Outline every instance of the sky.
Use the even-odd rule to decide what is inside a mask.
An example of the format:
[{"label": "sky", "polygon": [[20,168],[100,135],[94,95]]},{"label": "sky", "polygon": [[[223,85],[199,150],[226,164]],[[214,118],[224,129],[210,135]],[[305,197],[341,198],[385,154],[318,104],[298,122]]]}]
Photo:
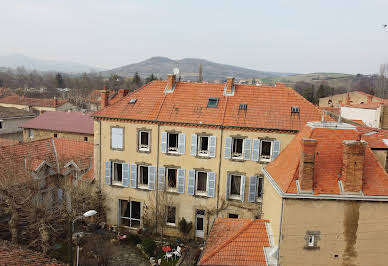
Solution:
[{"label": "sky", "polygon": [[381,25],[388,24],[388,0],[323,0],[273,0],[269,1],[189,0],[140,1],[118,0],[0,0],[0,55],[7,55],[16,53],[41,59],[45,59],[76,62],[108,69],[142,61],[153,56],[164,56],[172,59],[197,58],[259,70],[296,73],[327,72],[355,73],[369,74],[378,73],[380,64],[388,62],[388,30]]}]

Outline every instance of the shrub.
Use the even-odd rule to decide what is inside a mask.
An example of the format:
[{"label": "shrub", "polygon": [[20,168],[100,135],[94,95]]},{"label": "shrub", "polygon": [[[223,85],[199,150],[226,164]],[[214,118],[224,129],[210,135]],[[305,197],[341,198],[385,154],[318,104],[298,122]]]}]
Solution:
[{"label": "shrub", "polygon": [[189,222],[189,223],[184,219],[186,218],[182,218],[179,222],[179,229],[181,233],[185,236],[190,233],[190,232],[192,228],[192,222]]},{"label": "shrub", "polygon": [[129,234],[128,237],[129,242],[134,245],[141,243],[141,240],[139,236],[134,234]]},{"label": "shrub", "polygon": [[141,244],[145,252],[150,256],[152,256],[154,253],[156,248],[156,244],[154,240],[151,238],[145,238],[144,240],[143,238],[142,244]]}]

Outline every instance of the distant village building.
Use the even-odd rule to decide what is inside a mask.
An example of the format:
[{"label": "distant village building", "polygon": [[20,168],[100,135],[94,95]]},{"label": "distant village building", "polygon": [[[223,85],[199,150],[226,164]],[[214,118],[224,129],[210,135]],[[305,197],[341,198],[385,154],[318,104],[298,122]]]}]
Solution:
[{"label": "distant village building", "polygon": [[96,111],[101,109],[101,100],[102,94],[106,97],[109,104],[113,104],[114,103],[129,93],[129,90],[125,89],[119,89],[118,91],[110,90],[105,87],[104,90],[96,90],[92,91],[88,98],[87,103],[87,109],[91,111]]},{"label": "distant village building", "polygon": [[361,91],[352,91],[346,93],[334,95],[322,98],[319,99],[319,106],[322,107],[335,107],[337,108],[343,105],[360,104],[367,104],[371,103],[380,102],[384,100],[384,99],[377,97]]},{"label": "distant village building", "polygon": [[0,99],[0,106],[7,107],[15,107],[15,108],[38,112],[38,113],[46,111],[63,111],[74,110],[77,108],[66,100],[62,100],[54,98],[53,99],[37,98],[29,98],[22,96],[6,96],[1,98]]},{"label": "distant village building", "polygon": [[33,112],[15,108],[13,107],[4,107],[0,106],[0,138],[11,139],[21,141],[23,140],[23,131],[20,127],[22,124],[34,118],[35,114]]},{"label": "distant village building", "polygon": [[58,111],[54,112],[48,111],[50,112],[45,112],[33,119],[22,124],[21,127],[23,129],[24,141],[29,141],[50,138],[61,138],[82,141],[93,143],[94,139],[93,120],[90,116],[91,115],[80,112],[66,112]]}]

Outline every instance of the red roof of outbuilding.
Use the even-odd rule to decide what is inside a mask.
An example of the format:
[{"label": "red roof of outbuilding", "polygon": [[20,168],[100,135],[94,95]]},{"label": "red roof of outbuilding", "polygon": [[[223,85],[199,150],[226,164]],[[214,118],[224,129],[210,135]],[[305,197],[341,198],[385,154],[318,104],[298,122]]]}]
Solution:
[{"label": "red roof of outbuilding", "polygon": [[93,118],[86,114],[79,112],[47,111],[37,117],[26,122],[21,126],[22,128],[51,130],[55,131],[76,133],[89,134],[94,135]]},{"label": "red roof of outbuilding", "polygon": [[56,100],[56,105],[54,99],[40,98],[30,98],[18,96],[6,96],[1,98],[0,99],[0,103],[11,104],[24,105],[28,106],[49,107],[57,107],[62,105],[68,102],[67,100],[63,100],[59,99]]},{"label": "red roof of outbuilding", "polygon": [[[321,111],[292,89],[284,86],[261,86],[236,84],[234,96],[224,96],[224,88],[225,84],[207,83],[177,82],[173,92],[165,94],[166,81],[153,81],[129,94],[115,103],[97,112],[92,116],[99,117],[118,118],[140,120],[187,123],[210,125],[217,125],[290,130],[299,130],[308,121],[316,121],[321,119]],[[218,104],[216,108],[207,108],[209,97],[218,97]],[[290,114],[293,106],[299,107],[300,114]],[[240,104],[247,104],[247,111],[239,108]],[[136,103],[130,103],[130,99],[136,99]]]}]

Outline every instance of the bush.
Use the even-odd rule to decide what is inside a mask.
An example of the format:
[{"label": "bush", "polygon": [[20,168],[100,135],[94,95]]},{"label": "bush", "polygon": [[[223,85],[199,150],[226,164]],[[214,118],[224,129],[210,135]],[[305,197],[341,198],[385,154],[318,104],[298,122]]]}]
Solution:
[{"label": "bush", "polygon": [[139,236],[134,234],[129,234],[128,237],[129,242],[134,245],[136,245],[142,242],[141,241],[141,240]]},{"label": "bush", "polygon": [[155,249],[156,249],[156,245],[155,241],[151,238],[144,238],[141,244],[145,252],[150,256],[154,255]]},{"label": "bush", "polygon": [[190,233],[190,232],[192,228],[192,222],[189,222],[189,223],[184,219],[186,218],[182,218],[179,222],[179,229],[181,233],[185,236]]}]

